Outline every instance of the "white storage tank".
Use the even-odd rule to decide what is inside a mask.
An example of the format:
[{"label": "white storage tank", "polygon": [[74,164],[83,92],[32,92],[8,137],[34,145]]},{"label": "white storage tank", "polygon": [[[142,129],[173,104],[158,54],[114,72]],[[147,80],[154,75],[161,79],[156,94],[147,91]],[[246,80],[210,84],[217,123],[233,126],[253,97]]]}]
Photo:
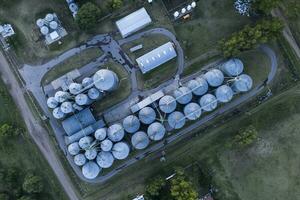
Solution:
[{"label": "white storage tank", "polygon": [[238,93],[239,92],[245,92],[249,91],[252,87],[253,86],[253,82],[252,78],[249,75],[243,74],[239,76],[235,78],[235,79],[232,86],[233,91]]},{"label": "white storage tank", "polygon": [[75,156],[74,157],[74,163],[78,166],[83,166],[87,161],[86,156],[85,158],[84,154],[79,154]]},{"label": "white storage tank", "polygon": [[70,98],[70,94],[67,92],[62,91],[58,91],[56,92],[54,97],[57,102],[61,103],[69,99]]},{"label": "white storage tank", "polygon": [[159,106],[160,110],[164,112],[165,113],[169,113],[173,112],[176,108],[177,105],[176,100],[175,98],[169,95],[166,95],[160,99],[159,102]]},{"label": "white storage tank", "polygon": [[183,104],[183,105],[187,104],[191,101],[193,96],[192,97],[192,93],[191,90],[187,87],[181,87],[177,89],[176,89],[173,94],[173,95],[179,104]]},{"label": "white storage tank", "polygon": [[53,97],[49,97],[47,100],[47,106],[52,109],[56,108],[59,104],[58,100],[57,102],[56,99]]},{"label": "white storage tank", "polygon": [[149,139],[146,133],[142,131],[140,131],[133,134],[133,136],[131,138],[131,142],[134,148],[137,149],[145,149],[149,144]]},{"label": "white storage tank", "polygon": [[221,85],[223,86],[218,87],[216,91],[215,92],[216,97],[219,102],[226,103],[232,100],[233,96],[233,92],[231,88],[230,87],[226,85]]},{"label": "white storage tank", "polygon": [[140,122],[138,118],[139,117],[137,117],[133,115],[130,115],[125,118],[124,118],[123,122],[123,126],[126,132],[130,133],[134,133],[139,130],[140,126]]},{"label": "white storage tank", "polygon": [[202,113],[201,108],[199,104],[195,103],[192,102],[192,103],[187,104],[184,108],[184,113],[187,119],[191,120],[195,120],[199,118],[200,118],[201,114]]},{"label": "white storage tank", "polygon": [[97,162],[91,161],[87,162],[87,163],[83,165],[82,169],[82,173],[85,178],[90,179],[95,179],[98,175],[100,173],[101,169],[96,163]]},{"label": "white storage tank", "polygon": [[114,124],[110,126],[107,131],[108,137],[111,141],[116,142],[118,142],[122,140],[124,136],[125,132],[124,134],[124,129],[121,124]]},{"label": "white storage tank", "polygon": [[207,93],[208,89],[208,84],[206,80],[200,77],[189,81],[187,85],[187,86],[192,92],[194,94],[198,96],[205,95],[203,94]]},{"label": "white storage tank", "polygon": [[68,114],[74,112],[73,104],[70,102],[63,102],[60,107],[62,112],[66,114]]},{"label": "white storage tank", "polygon": [[85,88],[89,88],[93,87],[94,81],[93,83],[93,79],[89,77],[85,77],[82,81],[82,87]]},{"label": "white storage tank", "polygon": [[97,129],[95,132],[94,136],[96,139],[96,140],[100,141],[104,140],[107,136],[107,128],[99,128],[101,129]]},{"label": "white storage tank", "polygon": [[98,90],[99,89],[94,88],[90,88],[88,91],[88,95],[90,99],[94,100],[98,100],[102,98],[103,97],[103,93]]},{"label": "white storage tank", "polygon": [[118,86],[119,79],[118,78],[116,74],[112,71],[105,69],[101,69],[94,74],[93,79],[95,87],[101,91],[110,91],[115,90]]},{"label": "white storage tank", "polygon": [[78,142],[75,142],[69,145],[68,146],[68,152],[73,156],[79,154],[80,150],[80,148]]},{"label": "white storage tank", "polygon": [[52,113],[53,113],[54,118],[59,119],[61,119],[65,117],[65,113],[62,112],[60,107],[56,107],[58,108],[53,109]]},{"label": "white storage tank", "polygon": [[169,124],[171,128],[175,129],[179,129],[182,128],[185,124],[186,120],[184,114],[180,112],[176,111],[172,113],[168,116],[168,124]]},{"label": "white storage tank", "polygon": [[209,111],[208,112],[213,110],[217,108],[217,100],[215,96],[211,94],[205,94],[207,95],[202,96],[199,102],[200,102],[201,109],[205,111]]},{"label": "white storage tank", "polygon": [[88,105],[92,103],[92,100],[85,94],[82,93],[75,96],[75,102],[80,106]]},{"label": "white storage tank", "polygon": [[54,15],[50,13],[46,15],[45,20],[48,22],[50,22],[54,20]]},{"label": "white storage tank", "polygon": [[69,90],[71,94],[75,95],[80,93],[82,89],[82,85],[78,83],[71,83],[69,86]]},{"label": "white storage tank", "polygon": [[86,149],[91,146],[92,142],[93,142],[93,138],[89,136],[85,136],[79,140],[79,145],[81,148],[82,149]]},{"label": "white storage tank", "polygon": [[90,148],[92,149],[86,149],[85,153],[85,157],[89,160],[94,160],[96,158],[97,154],[97,152],[95,148]]},{"label": "white storage tank", "polygon": [[157,141],[161,140],[164,136],[166,132],[165,128],[162,124],[158,122],[155,122],[153,123],[148,127],[147,132],[148,135],[151,140]]},{"label": "white storage tank", "polygon": [[213,70],[209,70],[206,74],[205,72],[204,77],[210,86],[214,87],[218,87],[218,86],[222,85],[222,84],[224,80],[224,76],[222,72],[220,70],[216,69],[211,69]]},{"label": "white storage tank", "polygon": [[43,35],[47,35],[49,32],[49,28],[46,26],[42,26],[40,29],[41,34]]},{"label": "white storage tank", "polygon": [[103,152],[99,152],[96,159],[98,165],[102,168],[109,168],[113,165],[114,159],[114,158],[111,152],[105,152],[101,151]]},{"label": "white storage tank", "polygon": [[112,149],[112,153],[114,157],[115,158],[119,160],[122,160],[128,157],[130,150],[129,146],[124,142],[119,142],[115,144],[114,145]]},{"label": "white storage tank", "polygon": [[110,151],[111,150],[113,145],[112,141],[108,140],[110,139],[106,139],[102,141],[101,142],[101,147],[102,151]]},{"label": "white storage tank", "polygon": [[36,21],[36,24],[40,29],[43,25],[44,27],[44,20],[43,19],[39,19]]},{"label": "white storage tank", "polygon": [[139,120],[144,124],[150,124],[155,121],[156,117],[156,114],[154,109],[150,107],[144,107],[144,108],[140,110],[138,116],[139,114]]},{"label": "white storage tank", "polygon": [[229,60],[228,61],[221,65],[221,69],[226,75],[235,77],[239,75],[243,72],[244,68],[243,62],[239,59],[234,58]]},{"label": "white storage tank", "polygon": [[52,30],[56,30],[58,27],[58,23],[56,21],[52,21],[49,23],[49,26]]}]

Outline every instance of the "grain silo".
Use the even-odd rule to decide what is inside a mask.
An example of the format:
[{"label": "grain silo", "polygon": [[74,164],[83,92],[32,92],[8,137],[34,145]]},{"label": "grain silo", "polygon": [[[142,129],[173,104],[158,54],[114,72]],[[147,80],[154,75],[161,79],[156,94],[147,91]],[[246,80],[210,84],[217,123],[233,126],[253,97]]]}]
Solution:
[{"label": "grain silo", "polygon": [[82,87],[86,89],[93,87],[94,81],[93,83],[93,79],[89,77],[85,77],[82,81]]},{"label": "grain silo", "polygon": [[95,132],[94,137],[97,139],[95,140],[101,141],[105,139],[107,135],[107,128],[99,128],[101,129],[97,129]]},{"label": "grain silo", "polygon": [[67,92],[62,91],[58,91],[56,92],[54,97],[57,102],[61,103],[69,99],[70,98],[70,94]]},{"label": "grain silo", "polygon": [[202,110],[201,112],[201,107],[198,105],[200,104],[194,103],[193,102],[188,104],[184,107],[184,113],[187,119],[191,120],[195,120],[197,119],[201,116]]},{"label": "grain silo", "polygon": [[219,102],[226,103],[232,100],[233,96],[233,92],[231,88],[232,87],[230,87],[226,85],[221,85],[223,86],[218,87],[215,92],[216,97]]},{"label": "grain silo", "polygon": [[112,71],[105,69],[101,69],[94,74],[93,79],[95,87],[101,91],[110,91],[114,90],[118,87],[118,83],[119,81],[117,75]]},{"label": "grain silo", "polygon": [[175,129],[179,129],[182,128],[185,124],[186,120],[184,114],[180,112],[176,111],[172,113],[168,116],[168,124],[169,124],[171,128]]},{"label": "grain silo", "polygon": [[208,84],[206,80],[200,77],[189,81],[187,85],[187,86],[193,93],[194,94],[198,96],[204,95],[208,90]]},{"label": "grain silo", "polygon": [[116,142],[118,142],[122,140],[124,136],[125,132],[124,134],[124,129],[121,124],[114,124],[110,126],[107,131],[108,137],[111,141]]},{"label": "grain silo", "polygon": [[113,165],[114,159],[114,158],[111,152],[105,152],[101,151],[103,152],[99,152],[96,159],[98,165],[102,168],[109,168]]},{"label": "grain silo", "polygon": [[47,106],[52,109],[56,108],[59,104],[58,100],[57,102],[56,99],[53,97],[49,97],[47,100]]},{"label": "grain silo", "polygon": [[195,8],[196,6],[196,2],[195,1],[191,3],[192,8]]},{"label": "grain silo", "polygon": [[88,105],[92,103],[92,100],[85,94],[81,93],[75,96],[75,100],[76,104],[80,105],[78,106]]},{"label": "grain silo", "polygon": [[50,22],[54,20],[54,15],[50,13],[46,15],[45,20],[48,22]]},{"label": "grain silo", "polygon": [[69,145],[68,146],[68,151],[72,156],[76,155],[80,152],[80,148],[78,142],[75,142]]},{"label": "grain silo", "polygon": [[144,124],[150,124],[155,121],[156,117],[156,114],[153,108],[149,107],[145,107],[139,111],[139,120]]},{"label": "grain silo", "polygon": [[233,83],[232,86],[233,91],[238,93],[239,92],[245,92],[249,91],[252,87],[253,86],[253,82],[252,78],[249,75],[243,74],[235,78]]},{"label": "grain silo", "polygon": [[213,69],[204,74],[204,77],[210,86],[214,87],[218,87],[219,86],[223,83],[224,79],[224,75],[223,74],[220,70],[216,69]]},{"label": "grain silo", "polygon": [[112,153],[115,158],[119,160],[122,160],[128,157],[130,150],[130,149],[127,143],[123,142],[119,142],[115,144],[114,145],[112,149]]},{"label": "grain silo", "polygon": [[207,94],[203,96],[202,96],[199,102],[200,102],[201,109],[205,111],[211,111],[217,108],[217,100],[215,96],[211,94]]},{"label": "grain silo", "polygon": [[56,107],[58,108],[53,109],[52,113],[54,117],[54,118],[59,119],[61,119],[65,117],[65,113],[62,112],[60,107]]},{"label": "grain silo", "polygon": [[82,173],[85,178],[89,179],[93,179],[97,177],[101,170],[101,168],[95,163],[97,162],[91,161],[87,162],[87,163],[83,165],[82,169]]},{"label": "grain silo", "polygon": [[75,95],[80,93],[82,89],[82,85],[78,83],[71,83],[69,86],[69,90],[71,94]]},{"label": "grain silo", "polygon": [[88,91],[88,97],[93,100],[98,100],[102,98],[103,97],[103,93],[98,90],[99,89],[94,88],[90,88]]},{"label": "grain silo", "polygon": [[58,23],[56,21],[52,21],[49,23],[49,26],[52,30],[56,30],[58,27]]},{"label": "grain silo", "polygon": [[130,115],[125,118],[124,118],[123,122],[123,126],[126,132],[130,133],[134,133],[139,130],[140,126],[140,122],[138,118],[139,117],[137,117],[133,115]]},{"label": "grain silo", "polygon": [[93,138],[89,136],[86,136],[82,137],[79,141],[79,145],[82,149],[86,149],[91,146],[92,142],[93,142]]},{"label": "grain silo", "polygon": [[244,66],[241,60],[239,59],[234,58],[232,59],[231,59],[221,65],[221,70],[228,76],[234,76],[234,77],[239,75],[243,72],[244,68]]},{"label": "grain silo", "polygon": [[145,149],[149,144],[149,139],[146,133],[142,131],[139,131],[132,135],[131,140],[131,142],[134,148],[137,149]]},{"label": "grain silo", "polygon": [[181,14],[177,11],[175,11],[173,14],[174,18],[176,18]]},{"label": "grain silo", "polygon": [[84,154],[79,154],[75,156],[74,157],[74,163],[78,166],[83,166],[87,161],[86,156],[85,158]]},{"label": "grain silo", "polygon": [[63,102],[60,107],[62,112],[66,114],[68,114],[74,112],[73,104],[71,102],[65,101],[67,102]]},{"label": "grain silo", "polygon": [[43,35],[47,35],[49,32],[49,28],[46,26],[42,26],[40,29],[40,31],[42,34]]},{"label": "grain silo", "polygon": [[161,140],[164,136],[166,132],[165,128],[162,124],[158,122],[156,122],[152,123],[149,127],[148,126],[147,133],[150,139],[156,141]]},{"label": "grain silo", "polygon": [[110,151],[112,148],[113,144],[111,140],[107,139],[106,139],[102,141],[101,142],[101,147],[102,151]]},{"label": "grain silo", "polygon": [[177,89],[173,92],[173,95],[179,104],[183,104],[183,105],[187,104],[191,101],[193,96],[191,90],[187,87],[183,87],[185,86],[181,87]]},{"label": "grain silo", "polygon": [[40,29],[43,25],[44,27],[45,22],[44,24],[44,19],[38,19],[36,22],[36,24]]},{"label": "grain silo", "polygon": [[91,149],[86,149],[85,152],[85,154],[84,154],[87,159],[90,160],[94,160],[96,158],[97,154],[97,152],[95,148],[89,148]]},{"label": "grain silo", "polygon": [[177,105],[176,100],[175,98],[169,95],[166,95],[160,99],[159,102],[159,106],[160,110],[164,112],[165,113],[169,113],[173,112],[176,108]]}]

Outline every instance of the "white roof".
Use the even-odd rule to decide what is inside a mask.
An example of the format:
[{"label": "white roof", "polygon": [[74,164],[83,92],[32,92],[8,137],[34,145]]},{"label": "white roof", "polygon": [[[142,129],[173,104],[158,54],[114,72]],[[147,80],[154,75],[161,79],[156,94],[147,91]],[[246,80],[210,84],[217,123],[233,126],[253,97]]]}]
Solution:
[{"label": "white roof", "polygon": [[116,24],[123,38],[124,38],[133,33],[141,29],[152,22],[151,18],[150,17],[145,8],[142,8],[132,13],[117,21]]},{"label": "white roof", "polygon": [[83,164],[82,170],[82,174],[83,174],[85,178],[89,179],[93,179],[97,177],[101,170],[101,169],[95,162],[91,161],[87,162],[84,166]]}]

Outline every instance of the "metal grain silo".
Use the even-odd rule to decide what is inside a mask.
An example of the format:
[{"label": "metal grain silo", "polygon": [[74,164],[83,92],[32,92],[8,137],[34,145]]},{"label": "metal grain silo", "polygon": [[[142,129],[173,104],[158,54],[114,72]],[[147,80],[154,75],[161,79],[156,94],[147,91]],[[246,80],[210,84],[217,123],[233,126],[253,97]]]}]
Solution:
[{"label": "metal grain silo", "polygon": [[57,102],[56,99],[53,97],[49,97],[47,100],[47,106],[52,109],[56,108],[59,104],[58,100]]},{"label": "metal grain silo", "polygon": [[252,87],[253,86],[253,82],[252,78],[249,75],[243,74],[235,78],[233,83],[232,86],[233,91],[238,93],[239,92],[245,92],[249,91]]},{"label": "metal grain silo", "polygon": [[78,83],[71,83],[69,86],[69,92],[74,95],[79,94],[80,93],[82,89],[82,85]]},{"label": "metal grain silo", "polygon": [[88,91],[88,97],[93,100],[98,100],[102,98],[103,97],[103,93],[98,90],[99,89],[94,88],[90,88]]},{"label": "metal grain silo", "polygon": [[61,111],[66,114],[68,114],[74,112],[73,104],[72,103],[67,101],[68,102],[63,102],[60,107]]},{"label": "metal grain silo", "polygon": [[97,154],[97,152],[95,148],[89,148],[91,149],[86,149],[85,152],[85,154],[84,154],[87,159],[90,160],[94,160],[96,158]]},{"label": "metal grain silo", "polygon": [[58,27],[58,23],[56,21],[52,21],[49,23],[49,26],[52,30],[56,30]]},{"label": "metal grain silo", "polygon": [[83,88],[87,89],[93,87],[94,83],[92,78],[88,77],[85,77],[82,81],[81,83]]},{"label": "metal grain silo", "polygon": [[200,77],[189,81],[187,85],[187,86],[193,93],[194,94],[198,96],[204,95],[208,90],[208,84],[206,80]]},{"label": "metal grain silo", "polygon": [[221,70],[228,76],[236,76],[240,75],[243,71],[244,70],[244,66],[241,60],[239,59],[233,58],[235,59],[231,59],[226,62],[225,63],[221,65]]},{"label": "metal grain silo", "polygon": [[216,69],[213,69],[204,74],[204,77],[210,86],[214,87],[218,87],[218,86],[222,85],[222,84],[224,80],[224,76],[222,72],[220,70]]},{"label": "metal grain silo", "polygon": [[82,94],[79,94],[75,96],[75,100],[76,104],[80,105],[78,106],[88,105],[92,103],[92,101],[86,94],[80,93]]},{"label": "metal grain silo", "polygon": [[89,136],[84,136],[86,137],[82,137],[79,141],[79,145],[81,148],[82,149],[86,149],[91,146],[92,142],[93,142],[93,138]]},{"label": "metal grain silo", "polygon": [[122,140],[124,136],[125,132],[124,134],[124,129],[121,124],[114,124],[110,126],[107,131],[108,137],[111,141],[116,142],[118,142]]},{"label": "metal grain silo", "polygon": [[50,13],[48,13],[45,18],[46,21],[49,22],[53,21],[54,19],[54,15]]},{"label": "metal grain silo", "polygon": [[101,129],[97,129],[95,132],[94,137],[97,139],[95,140],[101,141],[105,139],[107,135],[107,128],[99,128]]},{"label": "metal grain silo", "polygon": [[36,22],[36,24],[40,29],[43,25],[44,27],[45,22],[44,24],[44,19],[38,19]]},{"label": "metal grain silo", "polygon": [[223,103],[226,103],[232,100],[233,96],[233,92],[231,88],[232,87],[230,87],[226,85],[221,85],[223,86],[218,87],[215,92],[215,93],[217,100]]},{"label": "metal grain silo", "polygon": [[113,144],[111,140],[107,139],[106,139],[102,141],[101,142],[101,147],[102,151],[110,151],[112,148]]},{"label": "metal grain silo", "polygon": [[140,126],[140,122],[138,118],[139,117],[137,117],[133,115],[130,115],[125,118],[124,118],[123,122],[123,126],[126,132],[130,133],[134,133],[139,130]]},{"label": "metal grain silo", "polygon": [[150,139],[156,141],[161,140],[164,136],[166,132],[166,130],[164,126],[160,123],[159,122],[155,122],[153,123],[148,127],[147,132],[148,135]]},{"label": "metal grain silo", "polygon": [[105,69],[101,69],[94,74],[93,78],[94,84],[96,88],[102,91],[110,91],[115,90],[118,86],[119,79],[118,78],[116,74],[112,71]]},{"label": "metal grain silo", "polygon": [[62,91],[58,91],[56,92],[54,97],[57,102],[61,103],[69,99],[70,98],[70,94],[67,92]]},{"label": "metal grain silo", "polygon": [[95,179],[98,175],[100,173],[101,169],[96,163],[97,162],[91,161],[87,162],[87,163],[83,165],[82,169],[82,173],[85,178],[90,179]]},{"label": "metal grain silo", "polygon": [[156,114],[154,109],[150,107],[145,107],[139,111],[139,120],[144,124],[150,124],[155,121],[156,117]]},{"label": "metal grain silo", "polygon": [[211,94],[207,94],[203,96],[202,96],[199,102],[200,102],[201,109],[205,111],[211,111],[217,108],[217,100],[215,96]]},{"label": "metal grain silo", "polygon": [[80,152],[80,148],[78,142],[75,142],[69,145],[68,146],[68,151],[72,156],[76,155]]},{"label": "metal grain silo", "polygon": [[183,104],[183,105],[187,104],[191,101],[193,96],[192,97],[192,93],[191,90],[187,87],[181,87],[177,89],[173,92],[173,95],[179,104]]},{"label": "metal grain silo", "polygon": [[114,159],[114,158],[111,152],[105,152],[101,151],[103,152],[99,152],[96,159],[97,164],[102,168],[109,168],[113,165]]},{"label": "metal grain silo", "polygon": [[139,131],[132,135],[131,140],[131,142],[134,148],[137,149],[145,149],[149,144],[149,139],[146,133],[142,131]]},{"label": "metal grain silo", "polygon": [[172,113],[168,116],[168,124],[169,124],[171,128],[175,129],[179,129],[182,128],[185,124],[186,120],[184,114],[180,112],[176,111]]},{"label": "metal grain silo", "polygon": [[129,145],[124,142],[119,142],[115,144],[114,145],[112,149],[112,153],[115,158],[119,160],[122,160],[128,157],[130,150]]},{"label": "metal grain silo", "polygon": [[169,95],[166,95],[160,99],[159,102],[159,106],[160,110],[164,112],[165,113],[169,113],[173,112],[176,108],[177,105],[176,100],[175,98]]},{"label": "metal grain silo", "polygon": [[48,27],[44,25],[45,26],[40,27],[40,30],[41,34],[45,36],[46,35],[49,33],[49,28]]},{"label": "metal grain silo", "polygon": [[56,107],[58,108],[53,109],[52,113],[54,117],[54,118],[59,119],[61,119],[65,117],[65,113],[62,112],[60,107]]},{"label": "metal grain silo", "polygon": [[196,103],[192,103],[194,102],[187,104],[184,108],[184,113],[187,119],[191,120],[195,120],[199,118],[200,117],[202,112],[201,109],[200,105]]},{"label": "metal grain silo", "polygon": [[84,154],[79,154],[75,156],[74,157],[74,163],[78,166],[83,166],[87,161],[86,156],[85,158]]}]

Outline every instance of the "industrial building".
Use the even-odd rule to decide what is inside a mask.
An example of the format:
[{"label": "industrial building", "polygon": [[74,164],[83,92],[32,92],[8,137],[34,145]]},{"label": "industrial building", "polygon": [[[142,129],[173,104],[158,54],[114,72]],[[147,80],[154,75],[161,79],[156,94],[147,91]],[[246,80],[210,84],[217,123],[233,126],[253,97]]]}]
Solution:
[{"label": "industrial building", "polygon": [[10,37],[15,34],[15,32],[11,24],[2,24],[4,25],[0,25],[0,35],[4,38]]}]

